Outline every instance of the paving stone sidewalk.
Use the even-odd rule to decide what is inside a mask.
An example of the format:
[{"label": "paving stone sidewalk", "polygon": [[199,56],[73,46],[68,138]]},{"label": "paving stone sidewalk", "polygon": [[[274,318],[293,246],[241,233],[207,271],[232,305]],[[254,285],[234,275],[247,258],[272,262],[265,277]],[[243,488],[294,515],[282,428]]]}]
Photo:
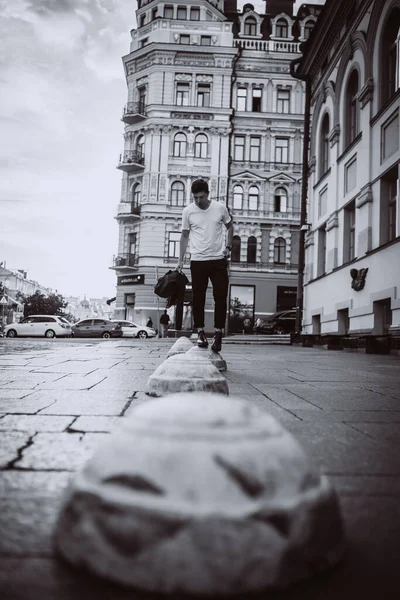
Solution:
[{"label": "paving stone sidewalk", "polygon": [[[111,340],[97,342],[10,340],[0,341],[0,600],[142,600],[157,597],[130,590],[124,590],[74,570],[53,555],[52,533],[63,490],[74,471],[80,468],[117,423],[137,404],[149,400],[144,391],[148,377],[164,359],[175,339],[141,341]],[[340,498],[348,542],[347,556],[339,567],[312,580],[280,593],[257,595],[253,598],[293,600],[325,600],[349,598],[397,598],[400,572],[400,362],[397,357],[346,353],[285,346],[258,346],[234,344],[223,347],[223,355],[228,365],[226,374],[231,395],[239,395],[267,410],[295,435],[335,485]]]}]

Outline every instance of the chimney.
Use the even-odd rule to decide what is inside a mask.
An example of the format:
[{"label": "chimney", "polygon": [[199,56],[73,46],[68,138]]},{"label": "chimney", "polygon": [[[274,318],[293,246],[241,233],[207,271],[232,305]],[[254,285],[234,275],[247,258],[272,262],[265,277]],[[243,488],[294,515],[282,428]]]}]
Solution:
[{"label": "chimney", "polygon": [[284,13],[290,16],[293,16],[293,13],[295,0],[266,0],[266,13],[274,16],[281,13]]},{"label": "chimney", "polygon": [[224,14],[238,13],[237,12],[237,0],[225,0],[224,3]]}]

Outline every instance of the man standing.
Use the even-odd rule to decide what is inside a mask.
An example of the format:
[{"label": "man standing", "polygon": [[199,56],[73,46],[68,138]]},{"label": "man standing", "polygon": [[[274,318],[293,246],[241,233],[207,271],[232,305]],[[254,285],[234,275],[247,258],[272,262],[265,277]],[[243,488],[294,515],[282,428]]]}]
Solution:
[{"label": "man standing", "polygon": [[[198,333],[198,346],[204,348],[209,345],[204,331],[205,323],[205,303],[208,280],[211,280],[215,305],[214,312],[214,321],[215,333],[211,348],[216,352],[221,351],[222,339],[222,331],[225,325],[227,305],[228,281],[227,262],[232,246],[233,230],[231,217],[225,205],[219,202],[210,200],[208,184],[205,180],[199,179],[193,182],[191,188],[194,202],[184,208],[182,216],[182,232],[180,240],[180,253],[177,270],[182,270],[188,243],[190,241],[191,262],[190,266],[192,279],[193,307],[194,326]],[[225,226],[228,231],[225,237]]]},{"label": "man standing", "polygon": [[170,318],[168,314],[166,308],[160,318],[160,323],[162,327],[163,333],[163,337],[165,338],[167,337],[169,324]]}]

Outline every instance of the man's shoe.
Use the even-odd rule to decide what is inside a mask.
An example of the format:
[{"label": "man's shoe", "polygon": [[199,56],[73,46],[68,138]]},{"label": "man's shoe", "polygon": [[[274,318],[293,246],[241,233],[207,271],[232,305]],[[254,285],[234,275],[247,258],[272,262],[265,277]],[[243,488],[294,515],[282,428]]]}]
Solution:
[{"label": "man's shoe", "polygon": [[214,336],[213,341],[211,348],[214,352],[219,352],[221,351],[222,343],[222,332],[216,331]]},{"label": "man's shoe", "polygon": [[197,343],[198,347],[203,348],[207,348],[208,346],[208,341],[204,331],[200,331],[198,332],[198,336]]}]

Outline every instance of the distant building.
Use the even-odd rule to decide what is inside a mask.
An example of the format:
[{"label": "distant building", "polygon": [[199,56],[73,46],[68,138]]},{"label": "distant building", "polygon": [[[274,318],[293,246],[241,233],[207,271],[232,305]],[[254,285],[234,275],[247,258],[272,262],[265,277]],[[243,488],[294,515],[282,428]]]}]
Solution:
[{"label": "distant building", "polygon": [[65,300],[68,304],[65,310],[74,317],[75,320],[79,320],[89,318],[95,318],[100,317],[108,319],[113,318],[114,313],[114,309],[107,304],[107,297],[99,298],[91,298],[87,299],[85,295],[82,301],[79,297],[64,297]]},{"label": "distant building", "polygon": [[[123,57],[128,89],[128,101],[122,116],[125,127],[125,146],[117,166],[123,174],[121,196],[116,218],[119,225],[119,245],[111,267],[117,274],[116,318],[128,318],[143,324],[150,315],[155,323],[166,303],[156,298],[152,290],[157,278],[177,264],[182,210],[191,200],[191,182],[200,176],[208,181],[212,199],[227,204],[234,219],[234,236],[230,274],[230,312],[228,331],[241,330],[245,317],[252,324],[255,318],[295,305],[298,257],[304,96],[303,83],[291,78],[289,71],[290,60],[300,55],[300,43],[308,38],[322,7],[303,5],[295,17],[293,9],[294,0],[268,0],[265,14],[256,13],[253,4],[245,4],[242,11],[237,11],[236,0],[199,0],[194,3],[139,0],[136,13],[138,28],[133,30],[130,53]],[[206,329],[212,329],[212,297],[209,289],[206,305]],[[190,293],[188,289],[184,323],[190,329]]]},{"label": "distant building", "polygon": [[304,55],[296,70],[297,76],[310,79],[312,116],[308,187],[309,193],[308,217],[309,227],[306,244],[303,332],[309,334],[339,333],[344,334],[388,334],[400,332],[400,216],[399,212],[400,112],[400,0],[327,0],[316,27],[305,46]]},{"label": "distant building", "polygon": [[[10,323],[23,317],[23,305],[20,300],[20,295],[27,296],[33,295],[37,290],[45,295],[53,294],[53,289],[45,287],[33,280],[28,279],[27,271],[7,269],[6,266],[0,266],[0,284],[2,284],[8,304],[4,306],[3,311],[6,323]],[[5,265],[4,261],[1,265]]]}]

